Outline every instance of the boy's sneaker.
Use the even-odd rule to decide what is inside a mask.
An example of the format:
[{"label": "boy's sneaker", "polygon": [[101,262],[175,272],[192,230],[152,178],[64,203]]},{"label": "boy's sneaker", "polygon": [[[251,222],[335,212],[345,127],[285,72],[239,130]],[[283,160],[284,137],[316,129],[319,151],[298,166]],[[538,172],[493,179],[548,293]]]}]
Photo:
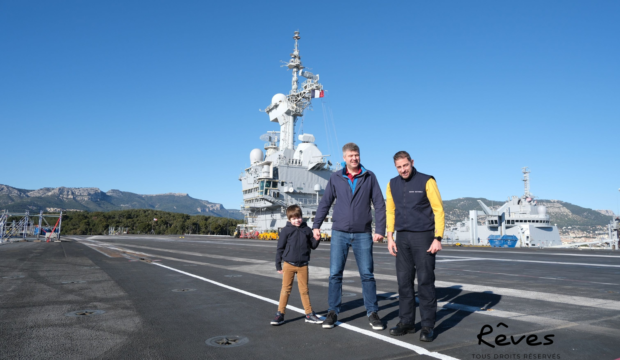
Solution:
[{"label": "boy's sneaker", "polygon": [[377,312],[372,312],[368,317],[369,323],[373,330],[382,330],[384,329],[384,325],[381,320]]},{"label": "boy's sneaker", "polygon": [[314,324],[319,324],[323,322],[320,318],[317,317],[314,311],[306,315],[305,320],[305,322],[306,322]]},{"label": "boy's sneaker", "polygon": [[325,319],[322,324],[322,327],[328,329],[332,328],[334,327],[336,322],[337,322],[337,315],[334,310],[330,311],[329,311]]},{"label": "boy's sneaker", "polygon": [[278,311],[276,314],[275,318],[272,320],[270,324],[275,326],[280,325],[284,323],[284,314]]}]

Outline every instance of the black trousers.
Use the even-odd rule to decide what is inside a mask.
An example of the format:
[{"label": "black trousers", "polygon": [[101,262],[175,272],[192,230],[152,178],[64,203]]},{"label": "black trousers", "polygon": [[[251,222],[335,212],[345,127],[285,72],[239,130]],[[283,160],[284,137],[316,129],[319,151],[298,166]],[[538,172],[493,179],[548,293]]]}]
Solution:
[{"label": "black trousers", "polygon": [[427,251],[434,240],[434,231],[414,232],[398,231],[396,241],[397,250],[396,263],[396,268],[399,292],[399,316],[403,324],[415,325],[415,313],[416,307],[414,282],[417,272],[418,284],[418,293],[421,321],[421,326],[434,327],[436,317],[437,303],[435,287],[435,255]]}]

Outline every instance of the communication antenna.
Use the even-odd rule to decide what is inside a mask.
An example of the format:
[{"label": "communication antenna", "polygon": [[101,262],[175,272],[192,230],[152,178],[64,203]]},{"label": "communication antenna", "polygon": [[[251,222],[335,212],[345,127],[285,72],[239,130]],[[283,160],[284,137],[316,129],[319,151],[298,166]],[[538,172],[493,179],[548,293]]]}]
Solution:
[{"label": "communication antenna", "polygon": [[522,171],[524,175],[523,182],[524,180],[524,197],[528,198],[532,198],[534,197],[530,192],[530,183],[529,174],[530,172],[528,167],[524,167],[523,166]]}]

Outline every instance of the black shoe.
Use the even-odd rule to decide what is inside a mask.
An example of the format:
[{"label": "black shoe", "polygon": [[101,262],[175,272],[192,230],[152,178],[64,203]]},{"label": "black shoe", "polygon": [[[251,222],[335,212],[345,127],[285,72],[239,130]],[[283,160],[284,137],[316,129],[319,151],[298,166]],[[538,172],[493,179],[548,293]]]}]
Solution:
[{"label": "black shoe", "polygon": [[390,329],[390,334],[394,336],[400,336],[404,335],[409,332],[415,332],[415,330],[414,325],[408,325],[404,324],[400,321],[396,326]]},{"label": "black shoe", "polygon": [[368,317],[370,326],[375,330],[382,330],[384,329],[384,325],[381,320],[377,312],[372,312]]},{"label": "black shoe", "polygon": [[284,314],[278,311],[276,314],[275,318],[272,320],[270,324],[273,325],[280,325],[284,323]]},{"label": "black shoe", "polygon": [[422,327],[420,335],[420,341],[428,342],[432,342],[434,339],[434,335],[433,328],[431,327]]},{"label": "black shoe", "polygon": [[336,311],[329,311],[325,319],[322,324],[322,327],[328,329],[333,328],[335,324],[337,321],[337,314],[334,312]]}]

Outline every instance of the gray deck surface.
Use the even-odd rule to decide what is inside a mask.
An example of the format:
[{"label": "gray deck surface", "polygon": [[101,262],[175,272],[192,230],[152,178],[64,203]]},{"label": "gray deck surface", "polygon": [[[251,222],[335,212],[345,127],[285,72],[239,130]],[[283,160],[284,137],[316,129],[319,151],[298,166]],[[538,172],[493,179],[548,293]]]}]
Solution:
[{"label": "gray deck surface", "polygon": [[[66,236],[63,243],[17,242],[0,246],[0,359],[401,359],[620,359],[620,253],[607,251],[465,248],[445,248],[437,257],[437,295],[439,303],[435,342],[419,342],[419,321],[416,333],[398,337],[389,336],[388,330],[373,331],[368,324],[361,294],[361,286],[354,256],[350,253],[345,274],[343,309],[338,320],[345,324],[329,330],[305,322],[301,313],[288,308],[283,326],[268,325],[276,312],[282,277],[274,270],[275,242],[200,236]],[[381,316],[390,328],[398,323],[398,303],[394,259],[387,251],[384,243],[374,246],[375,271]],[[312,256],[310,271],[310,296],[314,310],[321,315],[326,314],[329,267],[329,243],[322,243]],[[553,336],[551,345],[529,346],[525,339],[516,345],[490,347],[479,343],[477,336],[485,324],[492,326],[493,333],[482,338],[493,345],[496,335],[518,338],[522,335]],[[245,345],[216,347],[207,345],[206,340],[223,336],[241,336],[249,340]],[[295,284],[289,305],[302,310],[300,298]],[[104,310],[102,314],[67,316],[71,311]],[[183,292],[172,291],[179,289],[196,289]]]}]

